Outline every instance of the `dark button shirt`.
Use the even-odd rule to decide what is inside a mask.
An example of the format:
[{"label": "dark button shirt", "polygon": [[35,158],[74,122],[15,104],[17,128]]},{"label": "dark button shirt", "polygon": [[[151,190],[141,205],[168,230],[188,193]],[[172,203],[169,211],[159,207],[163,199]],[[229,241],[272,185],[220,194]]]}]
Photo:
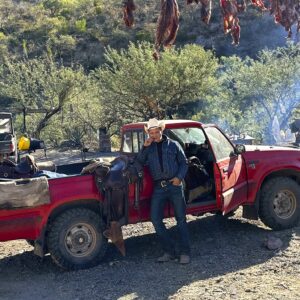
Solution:
[{"label": "dark button shirt", "polygon": [[159,160],[160,165],[162,174],[164,169],[163,166],[163,159],[162,150],[163,140],[158,143],[157,144],[157,148]]},{"label": "dark button shirt", "polygon": [[163,135],[163,139],[161,148],[162,156],[162,161],[163,169],[161,165],[158,152],[158,143],[152,142],[150,146],[142,148],[137,157],[137,160],[143,165],[147,164],[149,168],[152,177],[154,181],[159,180],[172,178],[177,177],[181,180],[185,177],[188,167],[187,160],[184,152],[182,148],[178,142],[170,139],[167,136]]}]

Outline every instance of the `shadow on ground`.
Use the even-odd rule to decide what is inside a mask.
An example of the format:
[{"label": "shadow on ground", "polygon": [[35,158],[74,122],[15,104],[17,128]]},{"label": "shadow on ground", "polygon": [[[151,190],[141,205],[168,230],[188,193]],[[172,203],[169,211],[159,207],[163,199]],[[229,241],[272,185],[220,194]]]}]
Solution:
[{"label": "shadow on ground", "polygon": [[[284,244],[282,251],[288,246],[294,233],[299,234],[299,228],[277,232],[273,232],[263,227],[259,223],[253,224],[246,222],[242,219],[225,219],[216,216],[200,217],[189,223],[192,247],[192,261],[190,265],[182,266],[175,261],[163,264],[156,263],[155,258],[161,253],[154,234],[147,234],[126,239],[127,256],[123,258],[113,245],[109,245],[109,250],[102,264],[91,269],[74,272],[66,272],[62,271],[52,263],[51,259],[48,255],[42,261],[31,252],[26,252],[0,260],[0,270],[1,278],[0,289],[3,299],[17,299],[21,294],[23,300],[29,299],[33,296],[46,299],[86,299],[87,295],[99,299],[116,299],[127,295],[128,299],[165,299],[174,294],[181,288],[194,282],[225,275],[231,272],[239,272],[254,265],[263,264],[275,255],[276,251],[267,250],[263,244],[265,239],[270,235],[275,235],[281,238]],[[172,235],[176,237],[176,231],[173,227],[170,231]],[[24,288],[22,294],[17,293]],[[1,284],[7,287],[1,289]],[[11,285],[13,289],[7,289]]]}]

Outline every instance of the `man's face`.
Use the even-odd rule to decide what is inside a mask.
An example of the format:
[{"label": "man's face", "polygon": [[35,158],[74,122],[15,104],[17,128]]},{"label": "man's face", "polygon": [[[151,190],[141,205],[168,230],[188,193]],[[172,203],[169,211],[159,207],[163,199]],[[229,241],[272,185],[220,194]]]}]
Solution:
[{"label": "man's face", "polygon": [[153,128],[152,130],[151,128],[148,132],[150,138],[155,142],[160,142],[162,138],[162,130],[159,128]]}]

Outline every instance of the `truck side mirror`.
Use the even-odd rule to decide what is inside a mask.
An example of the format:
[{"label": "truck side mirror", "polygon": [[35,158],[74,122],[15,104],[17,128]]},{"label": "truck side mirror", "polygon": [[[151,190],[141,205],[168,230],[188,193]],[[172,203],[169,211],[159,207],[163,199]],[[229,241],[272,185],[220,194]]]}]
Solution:
[{"label": "truck side mirror", "polygon": [[244,145],[242,144],[236,144],[235,147],[235,153],[237,154],[241,154],[245,152],[246,150]]}]

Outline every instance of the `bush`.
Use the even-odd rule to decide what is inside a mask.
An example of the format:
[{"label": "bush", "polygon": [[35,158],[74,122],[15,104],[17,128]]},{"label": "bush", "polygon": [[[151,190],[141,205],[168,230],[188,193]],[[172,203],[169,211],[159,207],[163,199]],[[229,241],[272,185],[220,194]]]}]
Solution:
[{"label": "bush", "polygon": [[79,32],[86,32],[87,26],[86,19],[80,19],[82,20],[77,20],[75,23],[75,27],[78,33]]}]

